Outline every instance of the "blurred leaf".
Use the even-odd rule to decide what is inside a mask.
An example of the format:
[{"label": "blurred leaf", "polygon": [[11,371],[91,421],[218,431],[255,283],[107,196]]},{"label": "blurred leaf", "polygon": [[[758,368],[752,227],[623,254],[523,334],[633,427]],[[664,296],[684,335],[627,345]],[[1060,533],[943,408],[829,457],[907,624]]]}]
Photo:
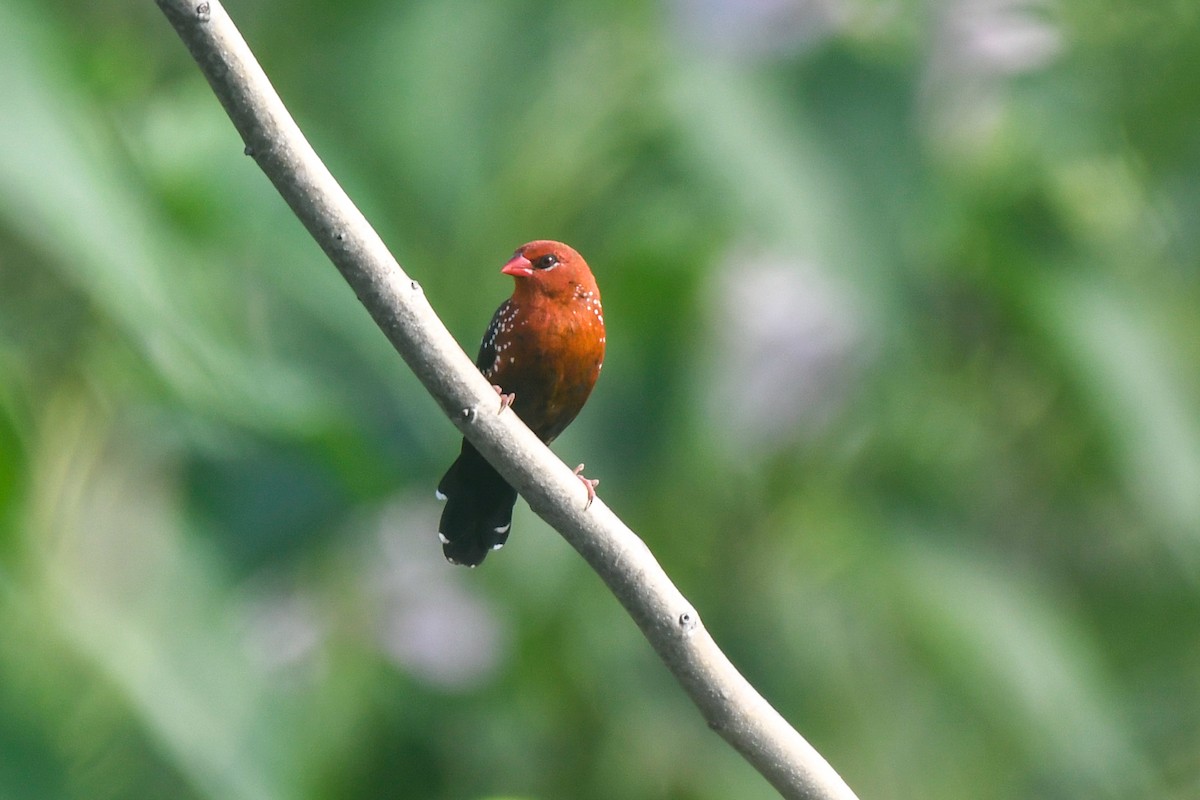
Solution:
[{"label": "blurred leaf", "polygon": [[269,689],[248,667],[229,621],[229,608],[219,579],[205,557],[181,541],[172,506],[170,473],[144,455],[104,439],[105,425],[84,405],[65,396],[45,409],[41,423],[45,434],[34,471],[32,532],[44,546],[39,563],[43,613],[65,641],[120,689],[137,715],[197,788],[214,798],[282,798],[295,796],[292,771],[281,768],[280,754],[288,745],[282,729],[272,725]]},{"label": "blurred leaf", "polygon": [[1148,312],[1132,301],[1130,293],[1109,283],[1064,273],[1036,282],[1033,302],[1057,337],[1113,438],[1127,486],[1140,497],[1145,512],[1157,520],[1170,535],[1168,542],[1194,571],[1200,560],[1200,436],[1194,401],[1183,392],[1190,365],[1173,358],[1174,349]]},{"label": "blurred leaf", "polygon": [[901,552],[900,574],[907,580],[906,591],[917,609],[915,635],[938,651],[938,663],[955,678],[959,688],[1026,753],[1032,772],[1026,780],[1033,786],[1070,780],[1078,789],[1061,786],[1055,794],[1115,797],[1146,796],[1150,777],[1143,757],[1138,752],[1117,707],[1106,700],[1111,694],[1109,683],[1102,675],[1101,658],[1082,626],[1063,612],[1065,604],[1034,583],[1010,572],[1001,572],[977,555],[917,546]]},{"label": "blurred leaf", "polygon": [[46,257],[47,263],[80,288],[121,327],[168,384],[188,400],[237,420],[291,427],[309,424],[321,410],[320,391],[280,364],[248,356],[215,332],[198,316],[174,267],[197,258],[188,246],[170,233],[148,208],[144,195],[119,166],[122,159],[86,110],[89,103],[66,86],[61,64],[46,55],[55,51],[48,32],[17,4],[0,3],[0,70],[10,77],[0,85],[0,103],[7,111],[0,133],[0,215]]}]

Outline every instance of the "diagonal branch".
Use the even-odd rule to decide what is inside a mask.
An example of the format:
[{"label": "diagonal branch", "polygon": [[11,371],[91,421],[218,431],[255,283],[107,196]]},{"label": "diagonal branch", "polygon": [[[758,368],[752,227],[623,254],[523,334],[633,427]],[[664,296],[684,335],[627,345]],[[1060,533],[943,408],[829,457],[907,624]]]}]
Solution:
[{"label": "diagonal branch", "polygon": [[456,426],[526,499],[533,511],[554,527],[590,564],[629,613],[713,729],[738,750],[784,797],[808,800],[854,800],[854,794],[826,762],[741,676],[708,634],[695,611],[670,580],[643,542],[598,499],[586,510],[584,490],[576,476],[511,413],[495,414],[495,393],[432,310],[418,284],[404,273],[373,229],[325,168],[287,111],[236,28],[217,0],[157,0],[202,70],[257,163],[337,268],[385,335]]}]

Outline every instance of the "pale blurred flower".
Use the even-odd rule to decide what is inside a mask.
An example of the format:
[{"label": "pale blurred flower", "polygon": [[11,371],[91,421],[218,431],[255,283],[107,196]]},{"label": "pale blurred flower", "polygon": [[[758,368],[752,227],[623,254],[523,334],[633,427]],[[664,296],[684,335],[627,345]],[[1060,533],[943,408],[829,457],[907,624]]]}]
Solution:
[{"label": "pale blurred flower", "polygon": [[733,451],[748,457],[763,457],[784,449],[823,428],[844,404],[861,336],[848,296],[814,267],[780,257],[738,255],[718,270],[712,296],[710,325],[714,333],[712,372],[703,386],[711,425]]},{"label": "pale blurred flower", "polygon": [[[496,667],[505,651],[506,633],[503,623],[486,605],[463,585],[464,570],[447,565],[441,555],[431,494],[430,503],[401,499],[369,523],[378,535],[369,539],[356,573],[364,576],[360,598],[374,643],[387,659],[415,678],[446,689],[462,688],[484,680]],[[250,588],[243,606],[242,639],[247,656],[264,671],[283,677],[307,675],[306,669],[318,665],[330,626],[352,624],[346,619],[323,616],[321,606],[302,589],[287,587],[267,579]]]},{"label": "pale blurred flower", "polygon": [[751,56],[795,51],[812,42],[821,40],[831,35],[843,25],[848,18],[851,4],[846,0],[673,0],[672,7],[676,30],[686,43],[703,49],[736,56],[747,55]]},{"label": "pale blurred flower", "polygon": [[436,507],[433,503],[401,502],[381,518],[378,548],[372,551],[368,585],[375,603],[375,632],[382,651],[414,677],[445,688],[462,688],[482,681],[496,669],[506,649],[507,637],[503,622],[483,601],[462,584],[467,570],[446,564],[436,534]]},{"label": "pale blurred flower", "polygon": [[943,19],[942,39],[939,43],[943,56],[949,59],[953,67],[978,74],[995,75],[1019,74],[1040,69],[1048,65],[1060,52],[1062,45],[1061,33],[1039,10],[1049,8],[1048,0],[962,0],[949,6]]},{"label": "pale blurred flower", "polygon": [[325,631],[314,606],[303,593],[272,587],[259,592],[246,603],[243,610],[243,645],[250,659],[265,671],[276,672],[304,666],[311,663],[325,637]]},{"label": "pale blurred flower", "polygon": [[1058,26],[1048,18],[1053,6],[1050,0],[956,0],[945,4],[937,18],[932,50],[926,71],[923,89],[926,112],[936,136],[982,147],[988,143],[1003,119],[1005,81],[1013,76],[1031,73],[1047,67],[1063,50],[1063,36]]}]

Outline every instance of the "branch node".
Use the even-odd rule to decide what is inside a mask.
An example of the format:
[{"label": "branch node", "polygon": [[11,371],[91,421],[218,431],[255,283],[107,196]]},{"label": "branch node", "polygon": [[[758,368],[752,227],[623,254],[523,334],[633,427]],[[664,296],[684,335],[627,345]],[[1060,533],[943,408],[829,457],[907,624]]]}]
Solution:
[{"label": "branch node", "polygon": [[245,155],[253,158],[256,155],[253,146],[246,144],[243,153]]},{"label": "branch node", "polygon": [[412,290],[417,292],[421,291],[421,287],[420,283],[416,280],[411,280],[411,286]]},{"label": "branch node", "polygon": [[211,17],[211,7],[209,2],[202,2],[196,6],[195,11],[196,18],[201,22],[208,22]]},{"label": "branch node", "polygon": [[475,420],[477,413],[475,407],[468,407],[461,410],[460,415],[464,421],[469,423]]},{"label": "branch node", "polygon": [[681,613],[678,618],[677,622],[682,632],[687,636],[693,633],[697,627],[698,621],[696,614],[692,610],[688,610]]}]

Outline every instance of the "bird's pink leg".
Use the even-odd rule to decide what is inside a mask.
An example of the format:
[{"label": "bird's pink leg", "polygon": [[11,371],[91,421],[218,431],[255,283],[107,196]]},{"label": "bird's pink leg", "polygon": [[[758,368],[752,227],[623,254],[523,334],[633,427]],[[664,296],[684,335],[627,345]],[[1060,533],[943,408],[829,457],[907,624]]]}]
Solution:
[{"label": "bird's pink leg", "polygon": [[582,463],[575,468],[574,473],[583,484],[587,492],[588,499],[585,505],[585,510],[589,509],[596,496],[595,488],[600,483],[600,479],[589,479],[581,474],[585,466]]},{"label": "bird's pink leg", "polygon": [[497,393],[500,399],[500,407],[497,413],[501,413],[507,408],[511,406],[515,399],[515,393],[504,393],[502,388],[498,385],[493,384],[492,387]]}]

